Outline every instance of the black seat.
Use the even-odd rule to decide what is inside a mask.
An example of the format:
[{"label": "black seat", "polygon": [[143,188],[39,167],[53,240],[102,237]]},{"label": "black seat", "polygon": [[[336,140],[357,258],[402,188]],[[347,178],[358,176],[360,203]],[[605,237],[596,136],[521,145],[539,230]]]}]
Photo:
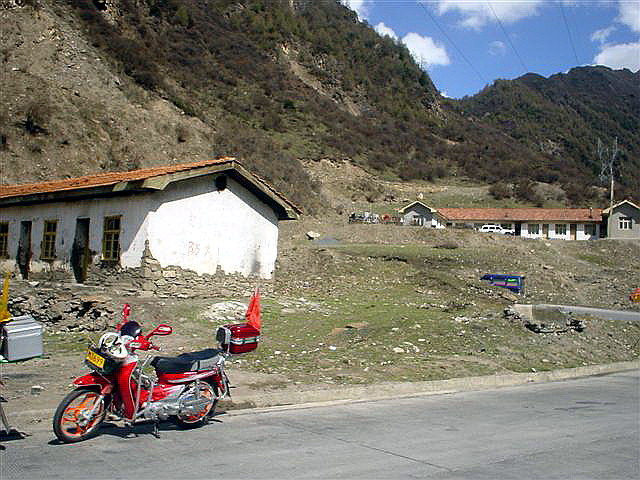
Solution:
[{"label": "black seat", "polygon": [[213,369],[216,365],[218,355],[224,351],[223,349],[213,348],[194,352],[184,353],[176,357],[154,357],[151,363],[155,368],[158,373],[172,374],[203,370]]}]

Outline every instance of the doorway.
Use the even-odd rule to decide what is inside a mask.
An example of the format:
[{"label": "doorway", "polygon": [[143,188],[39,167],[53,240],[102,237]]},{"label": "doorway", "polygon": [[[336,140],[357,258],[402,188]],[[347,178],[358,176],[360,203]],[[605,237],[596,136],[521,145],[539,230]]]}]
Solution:
[{"label": "doorway", "polygon": [[544,239],[548,239],[549,237],[549,224],[543,224],[542,227],[542,235]]},{"label": "doorway", "polygon": [[576,240],[577,238],[577,224],[570,224],[570,239],[572,240]]},{"label": "doorway", "polygon": [[76,282],[83,283],[86,281],[89,262],[90,258],[89,243],[89,224],[90,222],[88,218],[77,218],[74,240],[72,247],[71,258],[71,264]]},{"label": "doorway", "polygon": [[517,222],[516,224],[515,222],[515,228],[514,235],[517,236],[521,236],[522,230],[522,224],[521,222]]},{"label": "doorway", "polygon": [[23,279],[28,279],[29,274],[30,262],[32,254],[31,245],[32,221],[21,221],[20,234],[17,256],[17,261],[20,273]]}]

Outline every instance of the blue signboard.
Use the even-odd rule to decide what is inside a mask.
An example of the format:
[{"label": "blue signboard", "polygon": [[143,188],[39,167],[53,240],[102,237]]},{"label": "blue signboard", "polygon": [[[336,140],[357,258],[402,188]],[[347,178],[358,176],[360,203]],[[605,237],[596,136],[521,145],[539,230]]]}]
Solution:
[{"label": "blue signboard", "polygon": [[518,275],[498,274],[486,274],[481,277],[481,280],[489,281],[491,285],[509,289],[515,293],[524,294],[525,282],[525,276]]}]

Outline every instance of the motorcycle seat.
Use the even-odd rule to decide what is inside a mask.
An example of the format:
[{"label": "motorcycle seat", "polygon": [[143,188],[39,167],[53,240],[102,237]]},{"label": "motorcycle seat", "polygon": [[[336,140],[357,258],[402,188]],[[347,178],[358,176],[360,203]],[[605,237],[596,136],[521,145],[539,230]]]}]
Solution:
[{"label": "motorcycle seat", "polygon": [[151,362],[157,373],[172,374],[214,369],[218,360],[218,355],[224,351],[223,349],[213,348],[193,352],[184,353],[175,357],[162,357],[156,356]]}]

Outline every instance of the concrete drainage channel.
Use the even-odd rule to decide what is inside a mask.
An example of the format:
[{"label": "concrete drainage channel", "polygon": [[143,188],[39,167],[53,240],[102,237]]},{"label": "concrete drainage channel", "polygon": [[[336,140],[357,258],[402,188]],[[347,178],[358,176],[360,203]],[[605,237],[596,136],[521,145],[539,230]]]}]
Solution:
[{"label": "concrete drainage channel", "polygon": [[522,318],[532,322],[558,319],[556,318],[561,315],[587,315],[608,320],[631,321],[640,322],[640,312],[624,310],[613,310],[589,307],[565,305],[541,304],[534,305],[522,304],[515,304],[513,308]]}]

